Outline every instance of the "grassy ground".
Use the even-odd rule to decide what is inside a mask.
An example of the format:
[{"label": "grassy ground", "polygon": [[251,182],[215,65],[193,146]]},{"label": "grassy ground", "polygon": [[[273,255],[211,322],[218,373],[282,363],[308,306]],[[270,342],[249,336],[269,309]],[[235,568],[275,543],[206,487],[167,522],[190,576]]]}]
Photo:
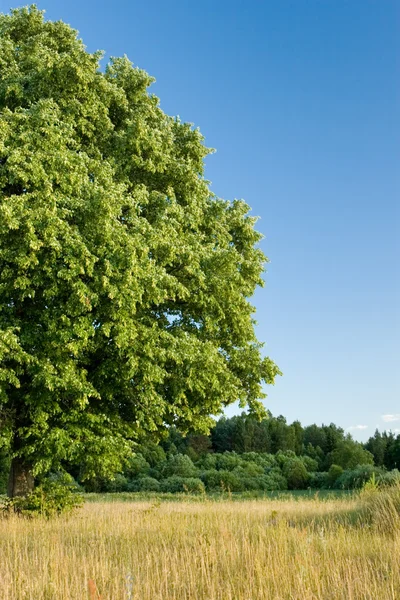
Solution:
[{"label": "grassy ground", "polygon": [[363,499],[353,495],[339,498],[289,497],[256,500],[192,498],[185,501],[152,499],[132,501],[90,502],[72,516],[47,521],[14,517],[0,520],[0,595],[2,600],[79,600],[97,597],[92,586],[91,595],[88,590],[89,579],[93,580],[103,600],[259,600],[357,600],[398,600],[400,596],[400,530],[397,512],[387,527],[381,527],[382,519],[371,519]]},{"label": "grassy ground", "polygon": [[237,492],[213,492],[202,495],[191,495],[187,493],[133,492],[107,493],[92,493],[84,494],[84,498],[86,502],[125,502],[154,500],[179,502],[224,501],[228,500],[237,501],[263,499],[289,500],[331,499],[349,497],[353,496],[355,492],[348,490],[322,490],[309,489],[305,490],[285,491],[259,491]]}]

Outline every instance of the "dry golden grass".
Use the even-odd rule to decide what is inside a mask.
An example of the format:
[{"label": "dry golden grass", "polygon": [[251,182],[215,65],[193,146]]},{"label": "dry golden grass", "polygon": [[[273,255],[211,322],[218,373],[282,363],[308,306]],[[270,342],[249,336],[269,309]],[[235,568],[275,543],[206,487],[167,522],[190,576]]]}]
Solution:
[{"label": "dry golden grass", "polygon": [[74,515],[47,521],[14,517],[0,520],[0,600],[71,600],[96,599],[101,595],[102,600],[170,600],[174,599],[235,600],[330,600],[387,600],[400,598],[400,532],[381,533],[374,528],[351,525],[346,517],[356,506],[358,499],[335,500],[273,500],[166,502],[120,502],[87,504]]}]

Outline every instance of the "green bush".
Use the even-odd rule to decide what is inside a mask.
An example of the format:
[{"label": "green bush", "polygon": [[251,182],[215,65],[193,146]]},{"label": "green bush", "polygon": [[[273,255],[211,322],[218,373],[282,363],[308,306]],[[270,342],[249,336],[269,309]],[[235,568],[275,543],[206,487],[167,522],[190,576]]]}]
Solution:
[{"label": "green bush", "polygon": [[299,457],[305,466],[308,473],[318,472],[318,461],[306,455],[304,455]]},{"label": "green bush", "polygon": [[198,474],[198,470],[192,461],[189,456],[181,454],[177,454],[175,455],[171,455],[166,462],[162,470],[162,474],[163,478],[175,476],[186,478],[196,477]]},{"label": "green bush", "polygon": [[222,471],[233,471],[237,467],[243,462],[240,456],[234,452],[226,452],[222,454],[216,454],[216,469]]},{"label": "green bush", "polygon": [[332,489],[333,489],[338,485],[337,482],[344,472],[342,467],[338,465],[332,464],[329,469],[328,473],[327,474],[327,486]]},{"label": "green bush", "polygon": [[0,494],[5,494],[7,491],[8,478],[10,470],[10,465],[11,461],[9,456],[5,449],[0,448]]},{"label": "green bush", "polygon": [[51,482],[60,484],[67,487],[73,491],[80,492],[85,492],[84,488],[73,478],[71,474],[65,471],[59,471],[55,472],[51,472],[44,478]]},{"label": "green bush", "polygon": [[314,472],[310,474],[309,486],[314,489],[325,489],[329,487],[328,482],[328,473],[326,472]]},{"label": "green bush", "polygon": [[240,477],[240,481],[241,485],[243,491],[251,491],[264,490],[266,489],[264,480],[264,476],[259,476],[261,477]]},{"label": "green bush", "polygon": [[150,491],[157,492],[161,490],[161,486],[159,481],[158,480],[151,477],[146,476],[141,478],[136,482],[137,484],[137,490],[140,491]]},{"label": "green bush", "polygon": [[129,491],[129,481],[127,477],[121,474],[116,474],[113,479],[108,480],[103,483],[103,487],[102,491],[114,493],[123,492]]},{"label": "green bush", "polygon": [[241,479],[244,478],[256,478],[262,476],[265,472],[263,467],[253,462],[242,461],[232,472]]},{"label": "green bush", "polygon": [[275,459],[278,465],[282,468],[283,468],[286,463],[290,461],[297,460],[298,460],[298,458],[294,451],[290,450],[284,451],[280,450],[275,454]]},{"label": "green bush", "polygon": [[150,465],[141,453],[137,453],[132,456],[129,460],[128,464],[124,471],[124,475],[130,478],[134,478],[148,473]]},{"label": "green bush", "polygon": [[297,458],[291,458],[284,463],[282,470],[282,472],[287,481],[288,487],[289,489],[294,490],[302,489],[306,488],[308,483],[310,479],[310,476],[302,460],[296,457]]},{"label": "green bush", "polygon": [[140,447],[140,451],[143,457],[148,464],[152,467],[154,467],[159,464],[166,460],[166,455],[164,449],[159,445],[155,443],[151,442],[147,442],[145,445]]},{"label": "green bush", "polygon": [[184,482],[184,490],[189,493],[198,493],[202,494],[205,493],[205,487],[203,482],[198,478],[186,478]]},{"label": "green bush", "polygon": [[269,491],[278,490],[288,490],[288,484],[286,478],[282,474],[279,468],[272,468],[263,478],[263,480],[265,487],[262,488]]},{"label": "green bush", "polygon": [[309,443],[305,445],[303,443],[303,450],[302,448],[303,455],[307,455],[317,461],[319,471],[322,472],[321,470],[325,461],[325,455],[323,451],[319,445],[315,447]]},{"label": "green bush", "polygon": [[378,482],[381,486],[393,486],[400,485],[400,473],[398,469],[392,469],[394,470],[384,473],[379,477]]},{"label": "green bush", "polygon": [[243,486],[244,491],[262,491],[283,490],[287,490],[287,482],[285,478],[279,473],[274,476],[268,475],[264,475],[257,477],[247,477],[241,478],[241,482]]},{"label": "green bush", "polygon": [[244,485],[240,478],[231,471],[221,470],[210,470],[202,473],[201,478],[205,485],[208,491],[224,491],[239,492],[245,490]]},{"label": "green bush", "polygon": [[202,457],[197,461],[196,462],[196,467],[204,471],[217,469],[216,468],[218,455],[216,454],[209,454]]},{"label": "green bush", "polygon": [[2,507],[4,512],[9,513],[14,512],[26,517],[40,516],[48,518],[72,511],[78,507],[83,503],[83,499],[81,495],[77,493],[74,487],[61,481],[52,481],[46,478],[42,483],[35,488],[30,494],[24,497],[16,497],[5,500]]},{"label": "green bush", "polygon": [[276,460],[274,455],[269,453],[263,453],[249,452],[241,455],[240,457],[243,461],[250,462],[254,463],[260,466],[264,469],[264,472],[268,472],[272,468],[278,467],[278,464]]},{"label": "green bush", "polygon": [[347,470],[355,469],[360,465],[373,465],[374,461],[373,455],[369,451],[365,450],[361,444],[353,440],[342,440],[333,451],[328,454],[327,461],[329,465],[334,464],[338,465]]},{"label": "green bush", "polygon": [[204,483],[200,479],[191,477],[182,477],[174,475],[160,482],[160,488],[162,492],[176,493],[180,492],[195,493],[204,493],[205,489]]},{"label": "green bush", "polygon": [[374,473],[378,480],[384,473],[383,469],[376,467],[372,465],[364,465],[358,467],[354,469],[349,469],[344,471],[341,476],[337,479],[336,483],[336,487],[342,489],[361,489],[366,482],[371,478]]}]

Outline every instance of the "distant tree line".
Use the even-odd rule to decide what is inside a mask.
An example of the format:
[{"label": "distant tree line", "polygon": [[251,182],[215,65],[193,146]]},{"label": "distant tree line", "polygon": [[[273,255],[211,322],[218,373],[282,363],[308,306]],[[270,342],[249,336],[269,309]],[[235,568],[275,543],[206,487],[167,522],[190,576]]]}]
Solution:
[{"label": "distant tree line", "polygon": [[[305,455],[309,456],[317,461],[319,469],[323,471],[328,470],[332,464],[336,464],[345,469],[351,467],[364,464],[372,464],[390,470],[400,467],[400,435],[395,435],[392,431],[380,433],[377,429],[374,435],[364,444],[355,441],[351,435],[333,423],[319,426],[315,424],[303,427],[298,420],[289,425],[283,416],[273,417],[270,413],[269,418],[259,422],[250,416],[244,414],[230,418],[221,418],[217,423],[211,434],[211,449],[216,452],[234,451],[238,453],[249,452],[265,452],[275,454],[280,451],[292,451],[297,455]],[[192,441],[190,435],[187,440],[189,447]]]},{"label": "distant tree line", "polygon": [[[274,417],[269,413],[269,418],[259,421],[250,415],[243,413],[237,416],[219,419],[208,436],[193,432],[185,435],[175,427],[170,427],[164,439],[157,443],[150,439],[143,439],[121,473],[115,473],[113,478],[95,477],[85,482],[81,468],[66,464],[65,469],[77,486],[89,492],[150,491],[195,493],[228,491],[233,492],[307,489],[348,489],[359,488],[374,475],[377,481],[389,483],[399,480],[400,452],[400,436],[389,432],[376,432],[365,444],[355,441],[350,434],[334,424],[319,426],[315,424],[303,427],[299,421],[288,424],[283,416]],[[0,491],[4,491],[9,459],[4,451],[0,456]]]}]

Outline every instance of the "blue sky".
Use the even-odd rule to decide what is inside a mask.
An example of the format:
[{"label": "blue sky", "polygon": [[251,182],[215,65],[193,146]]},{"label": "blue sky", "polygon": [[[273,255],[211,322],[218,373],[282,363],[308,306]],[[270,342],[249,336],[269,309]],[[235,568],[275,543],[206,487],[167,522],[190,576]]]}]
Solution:
[{"label": "blue sky", "polygon": [[[265,236],[262,246],[271,261],[266,276],[266,287],[255,294],[259,339],[266,342],[265,350],[285,373],[268,392],[267,407],[275,414],[283,414],[290,421],[299,418],[303,424],[334,422],[349,430],[358,439],[366,439],[376,427],[400,429],[400,249],[399,178],[400,130],[400,3],[396,0],[229,0],[126,2],[39,0],[37,4],[51,20],[62,19],[78,29],[89,51],[104,49],[107,55],[125,55],[157,79],[152,88],[167,113],[199,126],[209,145],[218,151],[207,159],[206,175],[215,193],[227,199],[244,198],[260,218],[258,228]],[[0,12],[8,12],[11,4],[0,0]]]}]

